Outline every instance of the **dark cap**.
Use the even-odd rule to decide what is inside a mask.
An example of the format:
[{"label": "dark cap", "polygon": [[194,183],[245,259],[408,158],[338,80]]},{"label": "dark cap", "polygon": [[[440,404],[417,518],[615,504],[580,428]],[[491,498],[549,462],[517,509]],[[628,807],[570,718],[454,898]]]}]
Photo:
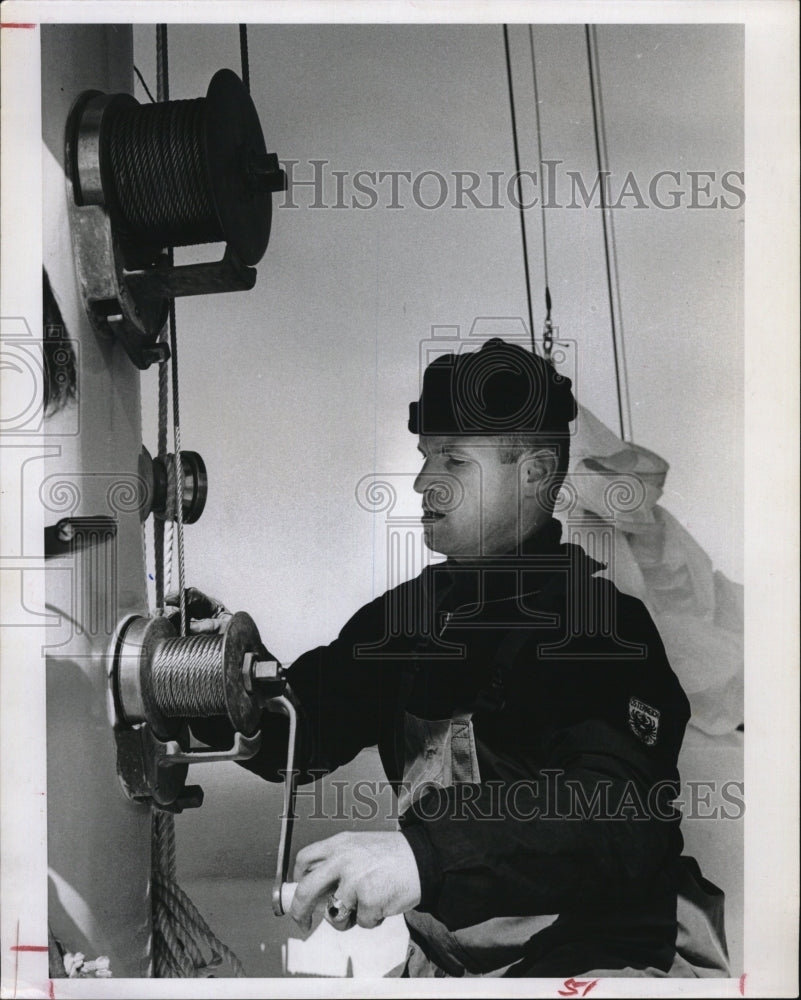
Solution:
[{"label": "dark cap", "polygon": [[485,343],[480,350],[460,355],[448,354],[435,359],[425,370],[420,401],[410,403],[408,428],[412,433],[439,435],[481,435],[523,432],[563,435],[568,433],[568,425],[578,411],[571,390],[571,380],[557,373],[553,366],[542,358],[517,345],[495,338]]}]

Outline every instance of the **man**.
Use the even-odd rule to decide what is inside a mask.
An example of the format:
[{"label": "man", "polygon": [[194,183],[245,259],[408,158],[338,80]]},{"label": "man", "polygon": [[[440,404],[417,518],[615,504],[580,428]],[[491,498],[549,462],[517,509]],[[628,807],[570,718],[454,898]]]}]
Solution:
[{"label": "man", "polygon": [[[546,362],[519,347],[492,339],[476,352],[439,358],[426,369],[420,400],[410,405],[409,429],[418,435],[424,465],[414,485],[422,498],[425,543],[448,558],[357,611],[333,643],[305,653],[292,666],[288,680],[303,709],[301,760],[306,781],[343,765],[366,746],[377,746],[400,805],[401,829],[390,833],[348,832],[308,846],[297,854],[292,916],[308,929],[314,910],[332,896],[340,912],[368,928],[393,914],[404,913],[412,942],[404,975],[580,976],[601,969],[613,974],[695,974],[677,953],[677,893],[685,891],[689,870],[678,861],[683,844],[672,802],[678,792],[677,758],[690,709],[645,607],[596,575],[603,567],[575,546],[560,544],[561,526],[551,515],[568,463],[569,425],[577,413],[570,383]],[[277,778],[285,746],[283,731],[269,720],[261,753],[243,765],[270,779]]]}]

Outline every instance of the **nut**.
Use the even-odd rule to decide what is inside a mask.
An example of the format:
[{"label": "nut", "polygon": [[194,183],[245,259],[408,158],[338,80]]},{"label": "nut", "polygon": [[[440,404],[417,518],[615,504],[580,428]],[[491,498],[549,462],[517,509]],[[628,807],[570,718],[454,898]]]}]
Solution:
[{"label": "nut", "polygon": [[281,666],[277,661],[271,660],[256,660],[252,671],[252,675],[254,682],[265,681],[273,681],[281,679]]},{"label": "nut", "polygon": [[242,670],[245,689],[251,694],[256,687],[272,686],[283,682],[283,671],[280,663],[274,660],[260,660],[255,652],[248,652],[244,654]]}]

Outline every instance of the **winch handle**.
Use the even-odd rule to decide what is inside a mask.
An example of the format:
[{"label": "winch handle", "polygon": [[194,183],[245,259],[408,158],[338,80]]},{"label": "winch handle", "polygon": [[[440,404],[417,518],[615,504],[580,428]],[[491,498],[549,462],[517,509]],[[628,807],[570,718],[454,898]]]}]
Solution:
[{"label": "winch handle", "polygon": [[273,911],[276,916],[281,916],[288,912],[292,900],[287,898],[287,879],[290,856],[292,828],[295,816],[295,805],[296,775],[295,764],[297,747],[298,719],[297,705],[293,694],[287,686],[282,695],[269,699],[264,706],[266,710],[287,716],[289,723],[287,755],[283,786],[283,802],[275,876],[272,892],[272,903]]}]

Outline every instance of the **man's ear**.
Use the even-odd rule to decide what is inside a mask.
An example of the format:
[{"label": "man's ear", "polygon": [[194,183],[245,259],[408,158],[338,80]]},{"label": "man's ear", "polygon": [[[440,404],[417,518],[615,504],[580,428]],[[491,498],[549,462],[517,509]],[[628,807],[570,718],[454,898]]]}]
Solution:
[{"label": "man's ear", "polygon": [[519,463],[519,471],[523,488],[529,492],[544,480],[556,473],[558,462],[557,455],[552,449],[540,448],[523,456]]}]

